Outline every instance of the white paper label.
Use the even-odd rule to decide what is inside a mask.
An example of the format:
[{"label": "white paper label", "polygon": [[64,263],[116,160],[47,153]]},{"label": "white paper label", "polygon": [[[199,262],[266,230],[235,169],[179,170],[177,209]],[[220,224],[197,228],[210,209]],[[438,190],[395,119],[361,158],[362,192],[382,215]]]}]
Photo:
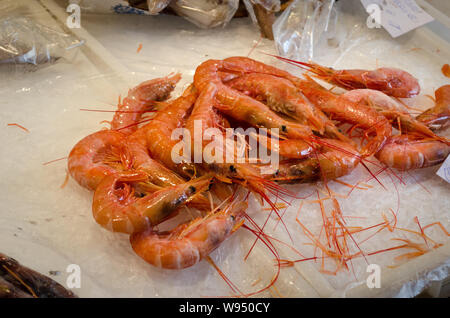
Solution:
[{"label": "white paper label", "polygon": [[442,178],[449,183],[450,183],[450,155],[449,155],[437,172],[436,174],[440,176]]},{"label": "white paper label", "polygon": [[434,20],[435,19],[418,6],[414,0],[361,0],[362,3],[369,15],[367,22],[367,26],[371,28],[381,25],[393,38],[397,37]]}]

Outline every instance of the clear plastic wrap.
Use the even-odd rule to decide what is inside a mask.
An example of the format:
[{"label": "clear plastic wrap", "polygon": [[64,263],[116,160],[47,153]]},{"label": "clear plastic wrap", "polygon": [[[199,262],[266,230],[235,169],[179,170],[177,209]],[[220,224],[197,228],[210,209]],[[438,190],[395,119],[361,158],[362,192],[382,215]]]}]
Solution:
[{"label": "clear plastic wrap", "polygon": [[271,40],[275,39],[274,38],[272,28],[272,26],[275,20],[275,13],[280,10],[281,2],[278,0],[243,0],[246,9],[254,24],[259,26],[260,30],[262,36]]},{"label": "clear plastic wrap", "polygon": [[244,2],[247,8],[249,8],[249,4],[258,5],[262,6],[265,10],[273,12],[277,12],[280,10],[281,2],[280,0],[244,0]]},{"label": "clear plastic wrap", "polygon": [[189,21],[202,28],[212,28],[220,26],[225,26],[231,19],[233,17],[239,6],[239,0],[227,0],[223,1],[215,0],[210,0],[206,1],[202,0],[174,0],[170,3],[170,7],[179,15],[184,17]]},{"label": "clear plastic wrap", "polygon": [[277,19],[273,26],[273,30],[276,47],[280,55],[299,60],[308,60],[314,57],[319,46],[323,46],[331,39],[335,36],[338,15],[334,0],[294,0]]},{"label": "clear plastic wrap", "polygon": [[25,14],[24,8],[11,1],[6,1],[0,15],[0,64],[2,67],[2,72],[9,74],[28,67],[25,64],[37,66],[48,64],[62,58],[69,60],[73,58],[79,46],[84,42],[71,35],[54,28],[48,26],[32,17]]},{"label": "clear plastic wrap", "polygon": [[[227,25],[236,12],[239,6],[239,0],[147,0],[147,7],[136,7],[133,1],[117,0],[106,0],[102,1],[90,0],[82,0],[80,4],[82,10],[88,12],[103,13],[136,14],[140,15],[144,14],[157,15],[168,6],[180,16],[183,17],[200,28],[213,28]],[[79,2],[78,0],[69,0],[74,3]]]}]

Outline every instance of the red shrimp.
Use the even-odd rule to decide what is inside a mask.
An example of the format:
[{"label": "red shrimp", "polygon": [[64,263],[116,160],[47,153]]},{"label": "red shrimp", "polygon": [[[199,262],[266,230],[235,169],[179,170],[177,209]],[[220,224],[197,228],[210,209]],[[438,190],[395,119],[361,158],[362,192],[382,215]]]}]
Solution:
[{"label": "red shrimp", "polygon": [[375,156],[379,160],[387,166],[401,170],[409,170],[429,167],[443,162],[450,153],[450,146],[443,142],[437,140],[423,139],[408,135],[399,135],[390,137],[383,147]]},{"label": "red shrimp", "polygon": [[[207,175],[182,184],[161,188],[149,184],[152,189],[157,191],[149,193],[142,193],[142,197],[137,195],[131,183],[144,182],[148,182],[148,177],[146,173],[140,172],[124,172],[107,176],[97,187],[94,194],[92,209],[94,218],[98,224],[109,230],[114,232],[131,233],[145,230],[150,226],[154,226],[162,222],[173,215],[174,212],[183,204],[187,203],[196,195],[207,189],[211,181],[211,177]],[[149,186],[146,187],[148,191]]]},{"label": "red shrimp", "polygon": [[386,140],[392,133],[392,127],[388,120],[374,109],[362,103],[355,103],[342,96],[337,95],[324,88],[310,78],[308,76],[306,81],[298,81],[297,85],[309,100],[327,114],[337,120],[357,125],[362,128],[366,129],[366,134],[375,132],[375,136],[360,150],[361,156],[366,157],[375,154],[383,145]]},{"label": "red shrimp", "polygon": [[420,86],[416,78],[409,73],[401,69],[384,67],[373,70],[350,69],[346,70],[337,70],[314,63],[307,63],[296,61],[289,61],[292,63],[298,64],[305,67],[317,77],[325,81],[348,90],[365,88],[378,90],[390,96],[401,98],[407,98],[415,96],[420,93]]},{"label": "red shrimp", "polygon": [[127,151],[126,142],[126,138],[124,134],[120,132],[108,130],[102,130],[89,135],[78,142],[71,151],[68,158],[68,169],[71,176],[82,186],[93,191],[103,179],[106,176],[116,172],[125,170],[131,167],[133,160],[131,154]]},{"label": "red shrimp", "polygon": [[319,181],[333,180],[348,174],[357,166],[361,159],[361,156],[355,148],[347,143],[331,139],[322,139],[323,146],[320,152],[314,153],[302,160],[294,160],[280,163],[279,168],[275,173],[266,174],[266,178],[281,183],[307,183]]},{"label": "red shrimp", "polygon": [[222,83],[221,78],[218,72],[221,70],[232,70],[235,66],[230,62],[218,60],[208,60],[197,67],[194,77],[194,85],[200,91],[206,88],[209,83],[214,83],[217,88],[216,99],[220,102],[215,104],[215,107],[224,114],[241,121],[246,122],[255,127],[276,128],[280,130],[280,135],[284,135],[290,138],[305,139],[312,139],[313,135],[311,129],[307,126],[287,121],[276,114],[266,105],[229,87]]},{"label": "red shrimp", "polygon": [[243,217],[248,204],[244,202],[235,202],[223,209],[218,211],[213,211],[204,217],[195,219],[187,224],[181,224],[171,231],[162,233],[149,229],[145,231],[132,234],[130,238],[131,246],[136,253],[147,262],[157,267],[169,269],[183,269],[194,265],[207,256],[239,228],[245,223]]},{"label": "red shrimp", "polygon": [[393,126],[403,132],[411,133],[413,132],[425,136],[434,138],[438,138],[426,125],[410,115],[405,107],[390,97],[379,91],[368,89],[354,89],[356,90],[349,91],[341,96],[355,103],[363,103],[368,106],[373,108],[390,120]]},{"label": "red shrimp", "polygon": [[258,73],[250,73],[234,79],[226,83],[230,87],[247,92],[258,99],[262,99],[272,110],[285,114],[295,119],[300,123],[310,125],[313,130],[330,138],[337,139],[347,142],[352,143],[350,139],[341,133],[330,119],[319,109],[312,104],[292,82],[287,79],[268,74]]}]

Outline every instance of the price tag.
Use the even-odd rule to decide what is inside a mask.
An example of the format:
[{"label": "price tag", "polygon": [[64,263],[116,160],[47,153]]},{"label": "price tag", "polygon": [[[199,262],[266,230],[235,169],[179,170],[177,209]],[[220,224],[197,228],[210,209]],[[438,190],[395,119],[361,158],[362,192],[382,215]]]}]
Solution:
[{"label": "price tag", "polygon": [[436,174],[449,183],[450,183],[450,156],[447,157],[447,158],[439,169]]},{"label": "price tag", "polygon": [[393,38],[397,37],[434,20],[435,19],[418,6],[414,0],[361,0],[362,3],[369,15],[367,22],[367,26],[370,28],[382,26]]}]

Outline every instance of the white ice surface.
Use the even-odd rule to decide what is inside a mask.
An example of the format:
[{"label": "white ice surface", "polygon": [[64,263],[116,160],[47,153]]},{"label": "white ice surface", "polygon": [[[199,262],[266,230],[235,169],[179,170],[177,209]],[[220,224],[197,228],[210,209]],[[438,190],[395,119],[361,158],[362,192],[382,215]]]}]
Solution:
[{"label": "white ice surface", "polygon": [[[92,194],[70,179],[66,187],[60,188],[66,176],[66,161],[62,160],[46,165],[42,163],[66,156],[74,144],[84,136],[101,128],[100,121],[112,119],[108,113],[82,112],[79,108],[114,109],[119,95],[125,96],[127,90],[122,79],[133,85],[143,80],[178,71],[183,74],[183,80],[177,88],[175,95],[191,80],[196,66],[208,58],[222,58],[235,55],[247,55],[259,40],[259,35],[248,19],[237,19],[224,29],[202,30],[179,18],[170,16],[146,17],[132,16],[85,15],[81,24],[131,71],[125,74],[106,73],[88,60],[81,51],[74,61],[62,61],[19,77],[0,76],[0,93],[2,97],[0,112],[0,142],[4,148],[0,161],[0,200],[5,203],[0,216],[0,251],[44,273],[54,269],[62,272],[54,278],[64,284],[68,274],[64,271],[69,264],[78,264],[81,268],[82,287],[73,291],[83,297],[192,297],[232,295],[230,288],[210,265],[204,262],[183,271],[162,270],[151,267],[134,254],[125,235],[107,232],[95,223],[91,215]],[[401,266],[391,269],[385,266],[398,265],[393,259],[406,251],[396,251],[369,256],[366,261],[382,265],[383,287],[375,293],[364,286],[367,262],[362,258],[353,260],[353,269],[339,272],[336,276],[319,273],[321,262],[307,261],[282,269],[274,287],[259,296],[311,297],[346,296],[413,296],[418,290],[410,285],[419,281],[426,285],[429,281],[422,278],[439,266],[439,277],[448,275],[448,266],[440,267],[449,257],[449,239],[437,228],[429,228],[427,234],[445,246],[406,263],[412,271]],[[438,166],[402,175],[404,185],[396,177],[380,174],[385,190],[374,180],[368,182],[373,188],[366,190],[355,189],[348,199],[338,199],[344,215],[357,217],[348,219],[348,225],[368,226],[383,222],[381,212],[390,217],[389,208],[398,211],[398,227],[418,230],[413,218],[417,215],[422,225],[438,221],[450,230],[450,186],[435,174]],[[360,67],[393,66],[406,69],[418,78],[425,94],[432,94],[435,88],[449,82],[440,72],[441,65],[449,61],[446,53],[425,43],[417,34],[411,33],[394,42],[383,31],[373,31],[344,52],[334,51],[321,55],[318,62],[339,67]],[[256,238],[247,231],[240,230],[211,255],[216,264],[242,292],[252,292],[268,284],[276,271],[271,252],[259,241],[246,262],[244,257]],[[290,236],[273,214],[265,228],[265,232],[292,246],[305,257],[314,256],[314,250],[295,220],[301,200],[296,200],[282,215]],[[386,229],[359,246],[369,252],[397,245],[391,238],[401,236],[423,244],[420,237],[396,232],[392,234]],[[299,217],[303,224],[318,235],[322,224],[319,206],[305,201]],[[287,67],[259,51],[275,53],[271,42],[262,40],[250,56],[280,67]],[[269,212],[252,200],[248,214],[262,226]],[[360,165],[352,174],[341,179],[352,184],[370,176]],[[304,258],[285,245],[276,243],[281,258],[297,259]],[[287,187],[302,197],[315,192],[315,185],[296,185]],[[429,100],[422,97],[409,102],[424,109],[430,106]],[[340,194],[348,193],[349,188],[330,182],[330,187]],[[372,233],[368,231],[353,237],[361,242]],[[18,123],[29,129],[28,133],[7,123]],[[332,269],[334,264],[328,260],[325,267]],[[142,51],[135,52],[142,42]]]}]

